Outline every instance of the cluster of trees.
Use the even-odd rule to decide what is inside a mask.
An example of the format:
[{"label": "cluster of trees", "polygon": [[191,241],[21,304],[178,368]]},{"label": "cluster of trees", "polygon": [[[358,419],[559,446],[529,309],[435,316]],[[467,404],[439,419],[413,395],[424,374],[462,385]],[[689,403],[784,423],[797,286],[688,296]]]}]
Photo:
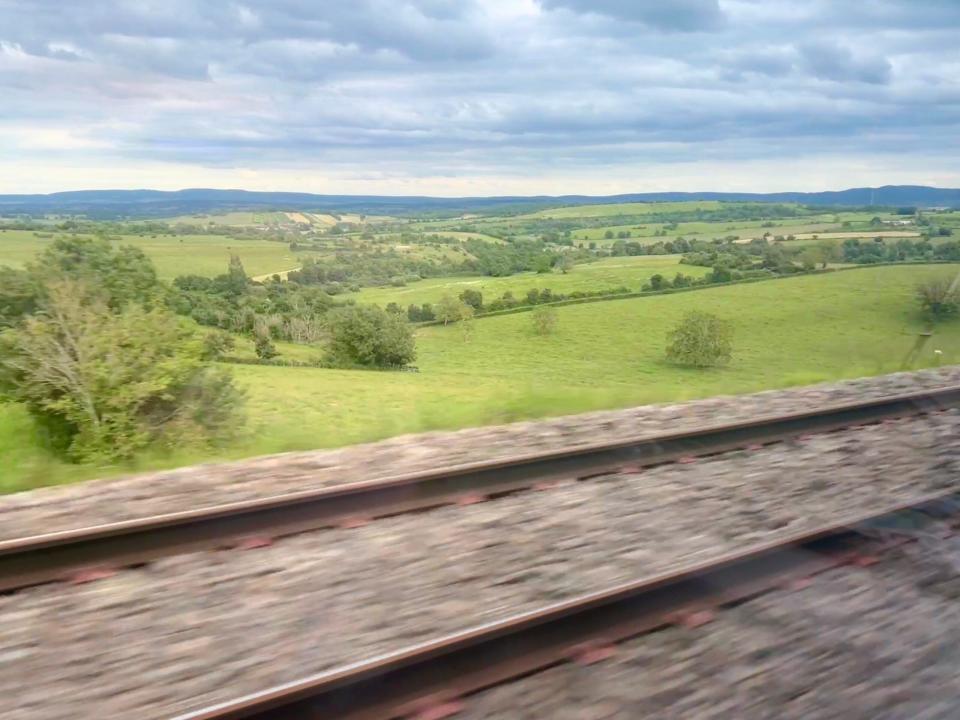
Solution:
[{"label": "cluster of trees", "polygon": [[645,292],[666,290],[672,288],[683,288],[720,282],[729,282],[740,277],[735,277],[733,272],[725,271],[721,269],[720,272],[715,272],[701,278],[694,277],[677,272],[672,280],[658,273],[652,276],[648,282],[643,284],[641,290]]},{"label": "cluster of trees", "polygon": [[678,237],[673,241],[659,241],[652,243],[643,243],[636,241],[630,241],[618,240],[611,245],[608,252],[609,255],[618,257],[627,256],[659,255],[689,252],[698,245],[708,245],[702,241],[690,241],[682,237]]},{"label": "cluster of trees", "polygon": [[[744,272],[755,271],[763,271],[767,273],[786,274],[802,271],[803,265],[794,261],[797,256],[797,251],[778,244],[772,244],[764,239],[755,239],[748,243],[741,244],[732,242],[707,243],[699,242],[692,243],[690,252],[684,253],[680,263],[713,268],[714,281],[728,281],[732,278],[742,277]],[[720,275],[726,279],[720,280]]]},{"label": "cluster of trees", "polygon": [[948,241],[935,243],[926,238],[915,240],[906,238],[892,239],[877,237],[870,240],[847,238],[841,243],[825,238],[814,244],[793,246],[770,242],[764,238],[741,244],[727,241],[704,242],[696,241],[689,243],[690,251],[683,255],[681,263],[713,268],[714,275],[730,273],[736,278],[738,270],[741,276],[750,276],[750,272],[761,271],[780,275],[812,270],[836,262],[867,264],[891,262],[960,261],[960,241]]},{"label": "cluster of trees", "polygon": [[470,223],[465,223],[460,229],[466,231],[492,233],[505,237],[520,235],[568,238],[570,233],[580,229],[613,226],[635,226],[649,224],[665,225],[669,229],[676,229],[676,224],[683,222],[730,222],[750,220],[765,220],[773,218],[790,218],[823,213],[823,208],[803,207],[786,204],[746,203],[721,203],[718,207],[673,209],[663,209],[648,213],[629,213],[589,217],[554,218],[537,216]]},{"label": "cluster of trees", "polygon": [[176,316],[165,305],[167,289],[159,282],[151,262],[139,250],[129,247],[115,249],[103,240],[59,239],[24,270],[0,268],[0,397],[24,404],[54,450],[77,461],[123,459],[148,446],[218,445],[234,437],[242,425],[242,395],[227,372],[211,364],[211,352],[217,350],[194,325]]},{"label": "cluster of trees", "polygon": [[520,240],[502,244],[492,243],[477,239],[471,239],[464,242],[464,247],[473,257],[464,261],[462,267],[465,272],[472,272],[495,277],[506,276],[526,271],[549,272],[562,256],[549,248],[542,240]]},{"label": "cluster of trees", "polygon": [[915,261],[960,261],[960,242],[954,240],[937,243],[933,243],[926,239],[915,240],[899,239],[892,241],[882,238],[876,238],[864,242],[857,239],[846,239],[841,246],[842,258],[844,262],[863,264],[870,264],[884,262]]},{"label": "cluster of trees", "polygon": [[350,291],[356,291],[365,286],[403,285],[422,278],[456,274],[463,271],[462,264],[447,259],[437,260],[410,257],[391,249],[378,249],[370,251],[350,252],[338,252],[334,255],[320,259],[307,257],[299,270],[288,273],[287,280],[300,285],[321,287],[328,295],[335,295]]},{"label": "cluster of trees", "polygon": [[166,302],[180,314],[188,315],[200,324],[209,325],[253,337],[257,356],[266,361],[279,355],[273,341],[282,340],[299,343],[314,343],[322,340],[327,342],[327,364],[340,367],[355,366],[389,368],[402,366],[412,361],[415,355],[412,332],[404,318],[376,307],[336,303],[334,298],[319,288],[275,280],[263,284],[250,282],[238,257],[232,257],[227,273],[211,279],[198,276],[183,276],[176,279]]},{"label": "cluster of trees", "polygon": [[301,343],[313,343],[324,337],[323,316],[336,305],[334,298],[320,288],[300,285],[296,283],[273,281],[262,284],[254,283],[249,280],[238,257],[232,256],[226,273],[213,278],[192,275],[175,278],[167,300],[168,305],[179,314],[189,316],[199,324],[220,328],[231,332],[250,335],[259,341],[258,354],[265,359],[273,356],[270,344],[265,341],[282,340]]},{"label": "cluster of trees", "polygon": [[477,239],[472,239],[456,244],[464,249],[462,258],[443,256],[437,259],[410,256],[389,248],[359,246],[350,251],[341,250],[331,256],[320,258],[306,258],[300,269],[289,273],[288,280],[301,285],[319,286],[330,296],[370,286],[401,286],[427,277],[466,275],[506,276],[525,271],[550,272],[555,269],[566,271],[572,266],[573,259],[570,253],[562,253],[550,250],[543,241],[518,241],[499,244]]},{"label": "cluster of trees", "polygon": [[[484,301],[483,295],[480,291],[469,289],[462,292],[456,298],[450,295],[444,296],[438,304],[425,303],[421,305],[411,304],[406,308],[406,315],[411,322],[418,322],[439,320],[448,322],[455,319],[452,312],[447,312],[455,305],[464,305],[472,309],[475,315],[520,307],[541,305],[569,299],[578,299],[630,293],[629,287],[620,287],[590,291],[576,291],[569,293],[555,292],[549,288],[532,288],[522,295],[515,296],[512,291],[506,291],[499,297],[489,302]],[[391,303],[386,307],[389,312],[400,313],[404,311],[395,303]]]},{"label": "cluster of trees", "polygon": [[226,273],[214,279],[187,276],[169,286],[159,281],[151,261],[136,247],[115,247],[104,239],[60,238],[23,270],[0,268],[0,399],[22,404],[34,418],[50,449],[75,461],[122,461],[145,448],[215,447],[236,439],[243,427],[243,395],[228,372],[214,362],[233,349],[234,335],[220,330],[206,331],[177,312],[235,331],[252,333],[259,356],[267,359],[277,354],[271,340],[295,327],[296,318],[318,326],[309,330],[310,338],[322,333],[328,346],[327,364],[342,367],[400,368],[415,359],[414,336],[405,318],[375,307],[335,306],[324,292],[287,283],[252,284],[235,257]]}]

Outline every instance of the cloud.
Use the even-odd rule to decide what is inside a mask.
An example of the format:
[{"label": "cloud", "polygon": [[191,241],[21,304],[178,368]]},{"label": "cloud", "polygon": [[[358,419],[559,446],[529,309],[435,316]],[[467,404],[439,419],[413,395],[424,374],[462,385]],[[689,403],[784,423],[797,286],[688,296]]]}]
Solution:
[{"label": "cloud", "polygon": [[[340,4],[295,0],[168,0],[157,2],[0,0],[0,86],[5,110],[0,116],[0,191],[14,192],[31,172],[51,190],[60,188],[68,168],[97,167],[94,177],[141,178],[147,167],[194,168],[198,178],[256,169],[257,183],[302,178],[313,187],[342,181],[370,193],[382,185],[446,194],[443,179],[458,187],[527,183],[533,193],[562,179],[614,177],[629,192],[631,177],[691,178],[673,170],[701,162],[713,169],[697,187],[744,182],[761,191],[784,180],[745,169],[792,167],[802,160],[846,158],[852,168],[940,167],[960,149],[960,54],[955,39],[960,28],[960,2],[933,0],[876,0],[854,6],[823,0],[634,0],[361,0]],[[830,184],[844,184],[842,173],[829,175]],[[188,171],[183,184],[196,184]]]},{"label": "cloud", "polygon": [[718,0],[675,0],[671,3],[660,0],[542,0],[543,6],[550,9],[561,8],[571,10],[577,13],[602,15],[619,20],[639,23],[663,30],[674,31],[696,31],[717,29],[722,23],[723,14]]},{"label": "cloud", "polygon": [[848,48],[826,42],[814,42],[800,46],[800,53],[805,64],[814,76],[821,79],[836,81],[850,81],[874,84],[887,84],[891,81],[892,68],[890,63],[886,58],[874,55],[856,57]]}]

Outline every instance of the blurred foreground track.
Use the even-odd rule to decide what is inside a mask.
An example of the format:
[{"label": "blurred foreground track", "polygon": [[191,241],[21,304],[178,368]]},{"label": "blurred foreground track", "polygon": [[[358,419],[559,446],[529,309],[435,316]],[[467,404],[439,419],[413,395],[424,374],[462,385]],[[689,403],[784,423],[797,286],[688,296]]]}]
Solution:
[{"label": "blurred foreground track", "polygon": [[889,548],[918,538],[917,529],[927,522],[956,521],[960,503],[960,494],[950,493],[898,505],[883,512],[850,517],[841,522],[725,556],[717,560],[605,590],[321,674],[183,716],[176,720],[285,720],[289,718],[360,720],[408,717],[445,717],[458,709],[464,696],[567,661],[594,662],[609,655],[613,644],[671,625],[694,627],[710,620],[716,610],[782,587],[800,586],[811,576],[842,565],[868,565]]},{"label": "blurred foreground track", "polygon": [[471,464],[207,508],[0,542],[0,592],[66,579],[85,581],[127,567],[178,553],[233,547],[256,547],[276,538],[321,528],[361,524],[372,519],[453,504],[464,504],[531,489],[548,487],[553,480],[585,478],[768,444],[815,432],[824,432],[960,406],[960,386],[939,389],[898,395],[863,402],[829,406],[801,413],[762,417],[730,424],[705,426],[700,429],[580,447],[574,450],[518,456],[505,460]]}]

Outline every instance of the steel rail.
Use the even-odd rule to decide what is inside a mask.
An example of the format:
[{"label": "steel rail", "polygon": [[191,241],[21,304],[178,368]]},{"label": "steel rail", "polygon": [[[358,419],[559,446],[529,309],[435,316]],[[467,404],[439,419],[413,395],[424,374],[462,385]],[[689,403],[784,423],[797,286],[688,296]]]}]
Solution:
[{"label": "steel rail", "polygon": [[576,658],[583,650],[619,642],[678,622],[685,613],[715,608],[746,600],[778,587],[789,580],[812,575],[856,559],[856,551],[871,547],[869,529],[906,513],[928,513],[938,518],[955,515],[960,495],[948,493],[899,504],[881,512],[848,517],[841,522],[760,545],[707,562],[585,596],[313,676],[180,716],[176,720],[380,720],[416,715],[434,704],[453,701],[469,694]]},{"label": "steel rail", "polygon": [[787,415],[766,416],[738,422],[582,446],[572,449],[523,455],[500,460],[468,464],[228,504],[4,541],[0,542],[0,592],[58,580],[88,568],[132,566],[173,554],[234,545],[246,538],[285,536],[301,532],[456,503],[460,499],[503,495],[560,479],[584,478],[617,471],[625,466],[650,466],[689,456],[713,454],[787,439],[803,433],[822,432],[960,405],[960,385],[860,402],[831,405]]}]

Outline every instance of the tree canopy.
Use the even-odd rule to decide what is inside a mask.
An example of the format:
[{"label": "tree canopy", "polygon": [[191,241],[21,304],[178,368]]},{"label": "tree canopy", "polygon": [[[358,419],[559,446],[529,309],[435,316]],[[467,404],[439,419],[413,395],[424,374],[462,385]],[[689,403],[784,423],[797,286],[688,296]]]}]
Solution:
[{"label": "tree canopy", "polygon": [[388,312],[376,306],[345,306],[333,310],[326,316],[329,334],[328,357],[333,364],[345,366],[355,365],[386,368],[401,367],[410,363],[415,359],[415,348],[412,330],[402,315]]}]

